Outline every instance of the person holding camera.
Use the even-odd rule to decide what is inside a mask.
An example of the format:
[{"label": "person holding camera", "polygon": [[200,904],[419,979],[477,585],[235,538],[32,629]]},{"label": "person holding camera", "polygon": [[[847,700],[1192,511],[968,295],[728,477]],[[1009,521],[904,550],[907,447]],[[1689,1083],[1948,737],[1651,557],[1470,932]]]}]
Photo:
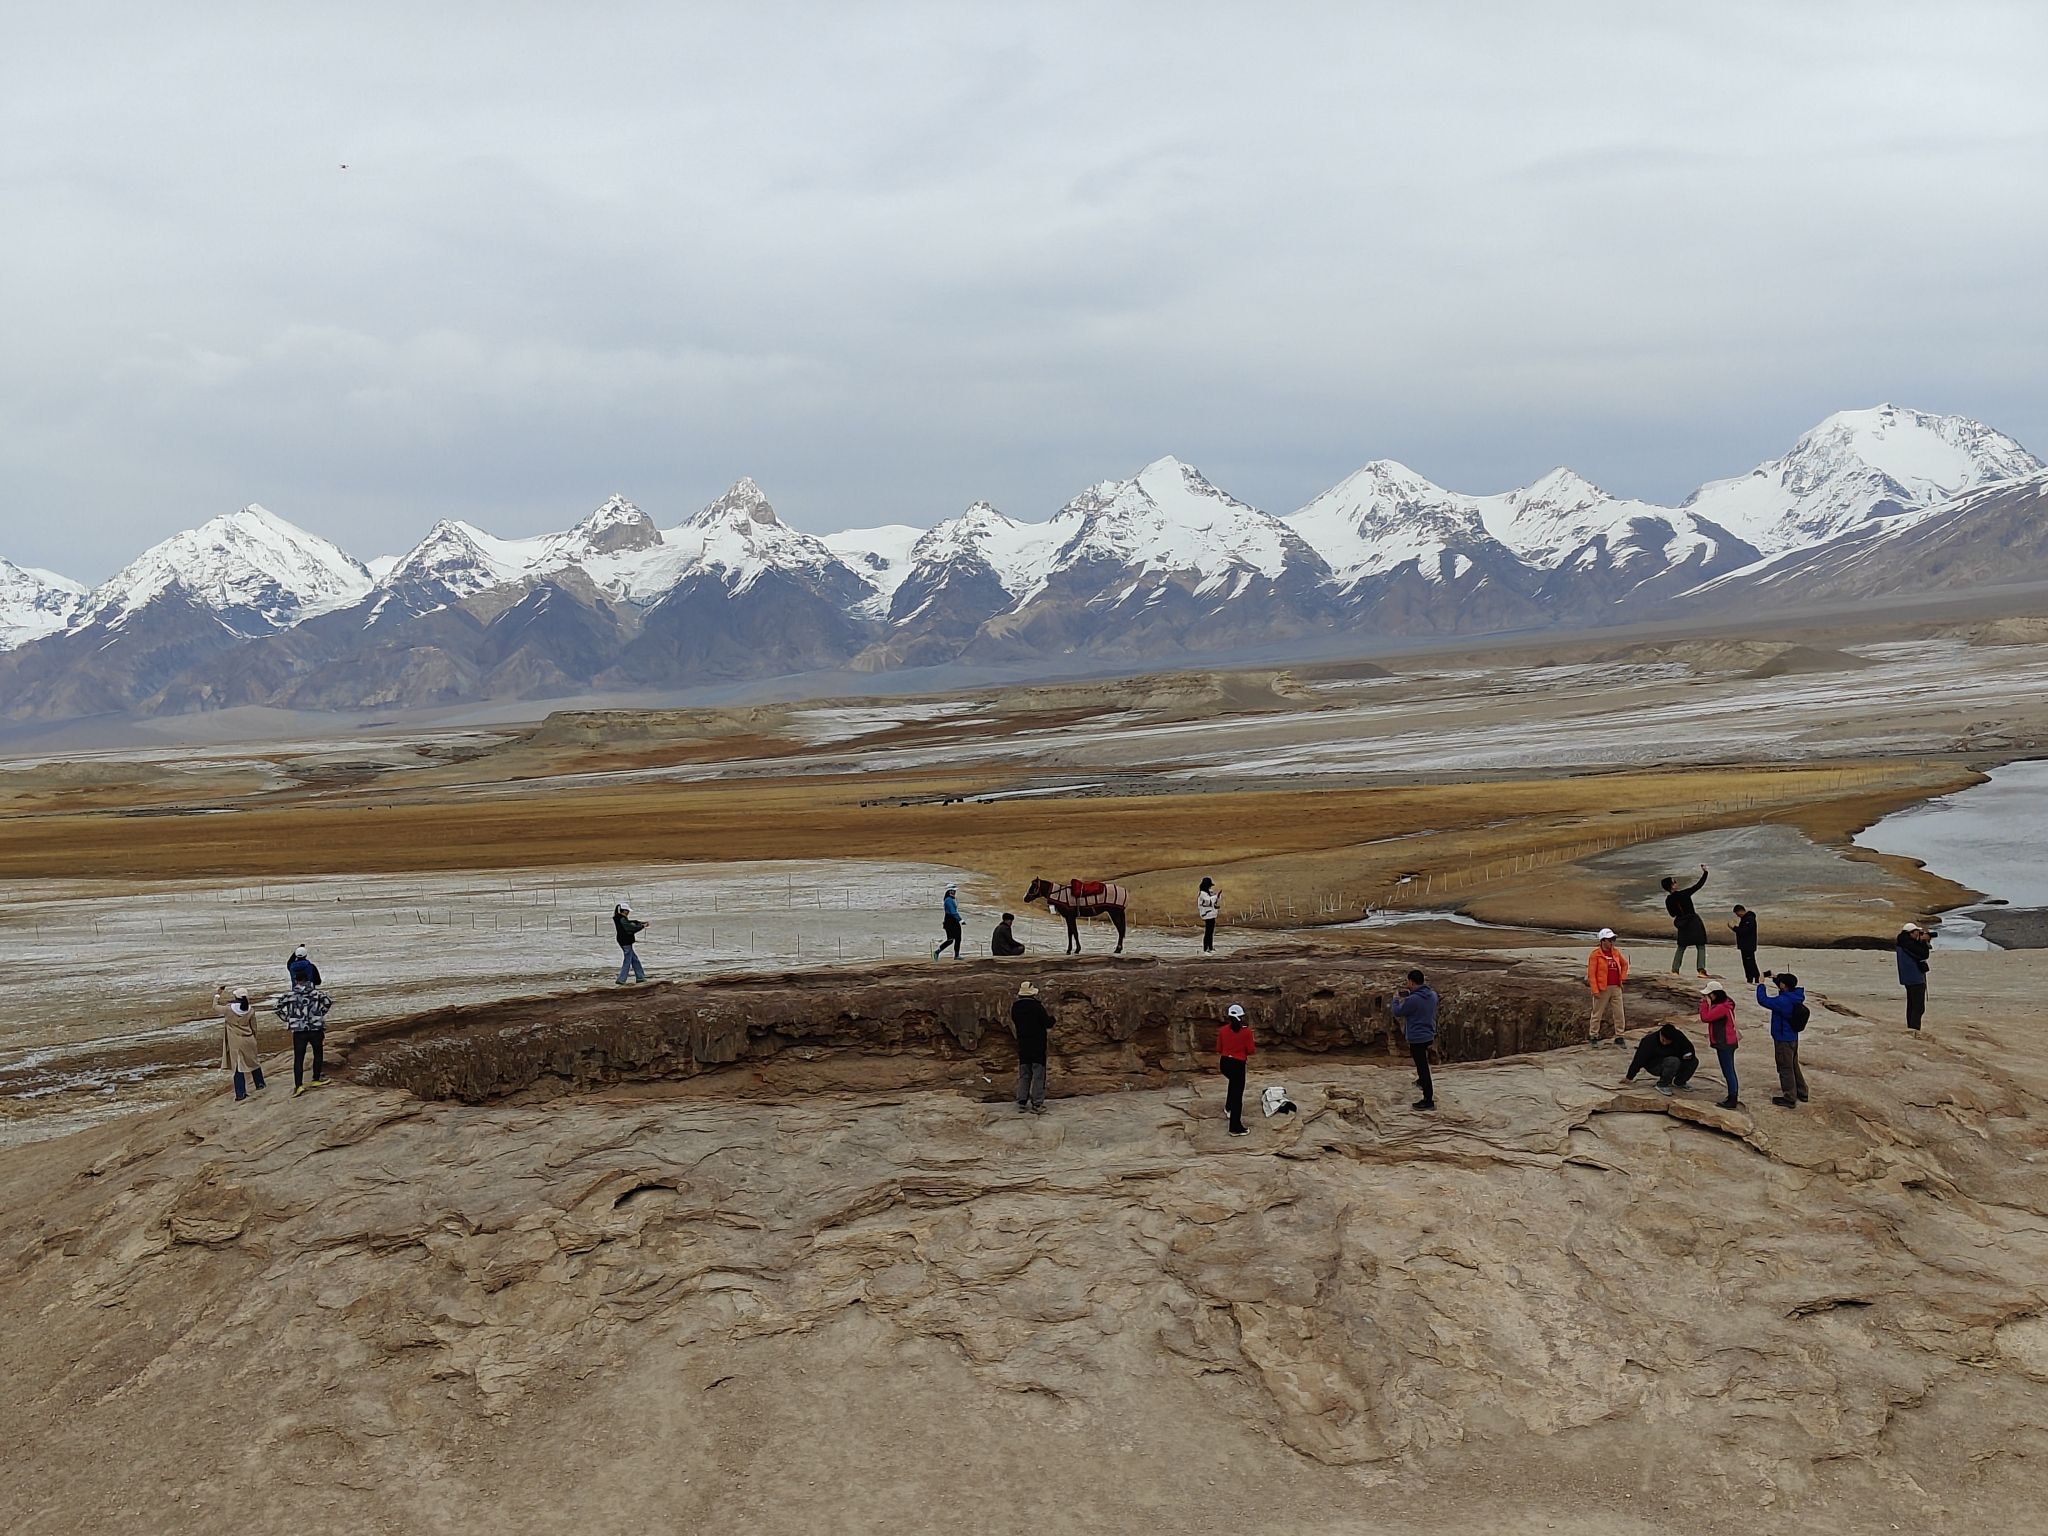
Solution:
[{"label": "person holding camera", "polygon": [[622,951],[622,959],[615,985],[628,985],[629,973],[634,982],[645,982],[645,971],[636,952],[637,935],[647,927],[647,922],[633,919],[630,904],[620,903],[614,909],[615,938]]},{"label": "person holding camera", "polygon": [[[1780,1107],[1795,1108],[1810,1097],[1799,1058],[1800,1038],[1810,1018],[1803,991],[1793,973],[1766,973],[1765,981],[1757,986],[1757,1002],[1771,1014],[1770,1030],[1781,1091],[1771,1102]],[[1765,983],[1776,986],[1776,993],[1769,992]]]},{"label": "person holding camera", "polygon": [[260,1090],[266,1086],[260,1062],[253,1014],[246,989],[217,984],[212,1004],[224,1019],[224,1037],[222,1067],[232,1072],[234,1095],[236,1103],[246,1102],[251,1078],[255,1089]]},{"label": "person holding camera", "polygon": [[1433,1111],[1435,1107],[1428,1053],[1436,1036],[1438,997],[1420,970],[1410,970],[1390,1003],[1392,1013],[1401,1024],[1416,1071],[1416,1079],[1422,1097],[1410,1107],[1418,1111]]}]

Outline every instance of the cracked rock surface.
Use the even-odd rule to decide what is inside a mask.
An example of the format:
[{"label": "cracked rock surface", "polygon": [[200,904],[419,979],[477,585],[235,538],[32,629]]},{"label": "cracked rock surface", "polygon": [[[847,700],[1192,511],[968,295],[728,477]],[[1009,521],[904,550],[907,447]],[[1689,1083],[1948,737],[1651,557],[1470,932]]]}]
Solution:
[{"label": "cracked rock surface", "polygon": [[1,1497],[16,1531],[743,1530],[1726,1531],[1731,1520],[1791,1520],[1813,1531],[2031,1529],[2048,1445],[2048,1076],[2027,1020],[1907,1037],[1843,982],[1807,1037],[1815,1102],[1793,1113],[1770,1108],[1764,1031],[1745,1023],[1745,1111],[1717,1110],[1718,1080],[1673,1098],[1617,1084],[1628,1053],[1589,1045],[1439,1069],[1437,1114],[1412,1113],[1409,1074],[1381,1057],[1302,1056],[1252,1078],[1284,1081],[1301,1110],[1225,1135],[1220,1080],[1204,1075],[1056,1097],[1041,1118],[941,1085],[706,1096],[689,1076],[487,1103],[427,1102],[402,1089],[348,1086],[236,1108],[221,1095],[0,1157]]}]

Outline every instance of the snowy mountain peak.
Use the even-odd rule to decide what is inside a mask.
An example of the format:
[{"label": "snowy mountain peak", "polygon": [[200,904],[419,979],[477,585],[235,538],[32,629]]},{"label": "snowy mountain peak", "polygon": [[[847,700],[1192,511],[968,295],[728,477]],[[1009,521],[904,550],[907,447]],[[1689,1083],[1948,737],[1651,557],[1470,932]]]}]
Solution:
[{"label": "snowy mountain peak", "polygon": [[779,526],[779,520],[772,506],[759,486],[749,477],[743,477],[723,494],[691,517],[685,526],[702,527],[735,521],[744,521],[766,526]]},{"label": "snowy mountain peak", "polygon": [[586,556],[656,548],[662,543],[662,537],[652,518],[624,496],[615,494],[591,512],[576,528],[550,542],[564,561],[573,561]]},{"label": "snowy mountain peak", "polygon": [[1249,570],[1271,579],[1279,576],[1291,558],[1314,563],[1315,557],[1282,522],[1217,488],[1192,467],[1169,457],[1153,461],[1128,481],[1100,483],[1072,501],[1050,525],[1055,532],[1071,532],[1046,568],[1049,573],[1097,563],[1121,563],[1135,575],[1166,573],[1197,575],[1204,590],[1231,573]]},{"label": "snowy mountain peak", "polygon": [[1686,503],[1685,508],[1722,526],[1769,556],[1828,541],[1873,520],[1917,513],[1964,491],[2038,471],[2042,462],[2014,440],[1972,419],[1885,404],[1835,413],[1801,436],[1787,454],[1740,476],[1704,485]]},{"label": "snowy mountain peak", "polygon": [[83,602],[87,591],[81,584],[48,571],[20,566],[0,558],[0,652],[63,629],[73,621]]},{"label": "snowy mountain peak", "polygon": [[1517,491],[1508,493],[1526,505],[1569,506],[1587,507],[1615,500],[1609,494],[1577,472],[1567,467],[1557,467]]},{"label": "snowy mountain peak", "polygon": [[116,624],[144,604],[175,589],[220,615],[223,623],[238,633],[255,634],[283,628],[358,600],[373,584],[367,568],[330,542],[303,530],[253,503],[158,543],[91,594],[77,622]]}]

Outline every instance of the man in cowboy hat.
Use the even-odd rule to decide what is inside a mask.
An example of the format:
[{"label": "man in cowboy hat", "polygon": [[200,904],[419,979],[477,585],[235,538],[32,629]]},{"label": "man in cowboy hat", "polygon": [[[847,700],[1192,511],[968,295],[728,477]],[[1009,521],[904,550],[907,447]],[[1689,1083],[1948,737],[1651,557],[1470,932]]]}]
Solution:
[{"label": "man in cowboy hat", "polygon": [[1053,1024],[1051,1015],[1040,999],[1039,989],[1030,981],[1021,984],[1011,1010],[1011,1018],[1016,1037],[1018,1056],[1016,1102],[1017,1112],[1043,1113],[1046,1089],[1048,1033]]}]

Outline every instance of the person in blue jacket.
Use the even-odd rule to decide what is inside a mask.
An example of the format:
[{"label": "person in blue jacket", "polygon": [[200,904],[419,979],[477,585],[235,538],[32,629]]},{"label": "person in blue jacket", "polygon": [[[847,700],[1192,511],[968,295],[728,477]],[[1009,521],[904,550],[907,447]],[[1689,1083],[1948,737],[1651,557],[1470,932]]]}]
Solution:
[{"label": "person in blue jacket", "polygon": [[1411,970],[1390,1004],[1393,1015],[1400,1021],[1415,1067],[1421,1098],[1410,1107],[1419,1111],[1434,1111],[1433,1083],[1429,1063],[1429,1052],[1436,1035],[1438,996],[1427,984],[1424,973],[1419,970]]},{"label": "person in blue jacket", "polygon": [[1915,922],[1903,928],[1896,941],[1895,950],[1899,981],[1906,994],[1906,1023],[1909,1030],[1918,1031],[1922,1028],[1931,955],[1931,939],[1926,929]]},{"label": "person in blue jacket", "polygon": [[934,960],[940,958],[949,946],[953,951],[955,960],[961,958],[961,948],[963,933],[962,921],[957,898],[957,887],[948,885],[944,894],[942,923],[945,937],[933,953]]},{"label": "person in blue jacket", "polygon": [[[1770,1030],[1781,1091],[1771,1102],[1781,1107],[1795,1108],[1810,1097],[1799,1059],[1800,1036],[1810,1015],[1796,975],[1789,973],[1769,973],[1757,989],[1757,1002],[1770,1012]],[[1767,984],[1775,984],[1777,991],[1771,994]]]},{"label": "person in blue jacket", "polygon": [[320,987],[322,978],[316,965],[310,960],[306,946],[302,944],[296,947],[286,963],[290,984],[294,989],[308,990]]}]

